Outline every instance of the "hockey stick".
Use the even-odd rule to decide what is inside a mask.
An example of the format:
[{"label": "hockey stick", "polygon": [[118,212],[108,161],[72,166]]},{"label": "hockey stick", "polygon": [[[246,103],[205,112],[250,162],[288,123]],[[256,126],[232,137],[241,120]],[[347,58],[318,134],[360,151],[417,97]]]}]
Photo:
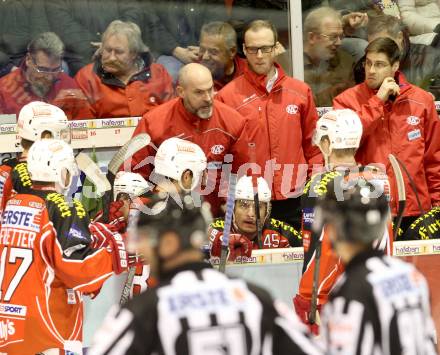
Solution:
[{"label": "hockey stick", "polygon": [[[151,139],[149,135],[145,133],[136,136],[131,139],[127,142],[119,149],[109,163],[108,168],[107,178],[112,186],[113,186],[116,174],[123,163],[141,149],[147,146],[151,141]],[[112,189],[103,196],[103,210],[102,221],[105,223],[109,222],[109,208],[110,204],[113,200],[113,193]]]},{"label": "hockey stick", "polygon": [[[319,277],[320,263],[322,246],[322,242],[319,235],[315,252],[315,264],[313,276],[312,292],[311,303],[311,308],[309,316],[309,323],[312,325],[316,323],[316,317],[318,302],[318,295]],[[312,233],[315,234],[315,232]]]},{"label": "hockey stick", "polygon": [[98,196],[102,196],[105,192],[111,190],[111,185],[110,183],[97,164],[86,154],[81,152],[74,158],[80,170],[83,171],[87,178],[95,185],[97,194]]},{"label": "hockey stick", "polygon": [[[258,181],[256,177],[252,176],[253,191],[254,199],[255,216],[256,220],[257,238],[258,248],[261,249],[263,248],[262,241],[262,229],[260,217],[259,201],[258,188]],[[249,143],[248,145],[249,149],[249,153],[250,161],[252,164],[256,164],[256,150],[255,143]]]},{"label": "hockey stick", "polygon": [[227,199],[225,218],[225,222],[224,226],[222,243],[220,259],[219,270],[220,272],[224,273],[228,256],[229,246],[229,238],[232,222],[232,217],[234,208],[235,200],[236,175],[231,173],[229,177],[229,185]]},{"label": "hockey stick", "polygon": [[[134,208],[130,209],[128,221],[127,232],[127,253],[136,253],[137,228],[138,219],[139,219],[140,210]],[[129,300],[132,287],[136,270],[136,266],[131,266],[128,270],[128,274],[123,287],[120,300],[120,306],[124,304]]]},{"label": "hockey stick", "polygon": [[393,154],[389,154],[388,158],[391,164],[396,180],[398,196],[399,201],[398,206],[398,212],[396,218],[395,229],[393,233],[393,240],[396,240],[398,233],[402,220],[406,204],[406,194],[404,182],[402,172],[400,168],[399,162]]}]

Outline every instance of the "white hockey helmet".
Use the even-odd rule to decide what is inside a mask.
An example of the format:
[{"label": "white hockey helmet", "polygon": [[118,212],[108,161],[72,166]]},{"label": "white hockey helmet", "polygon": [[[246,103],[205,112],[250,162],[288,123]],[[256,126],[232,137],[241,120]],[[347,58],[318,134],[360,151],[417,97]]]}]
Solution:
[{"label": "white hockey helmet", "polygon": [[[238,181],[236,185],[235,196],[236,200],[242,199],[243,200],[254,200],[254,194],[252,178],[251,176],[242,176]],[[258,177],[257,180],[258,196],[260,202],[270,203],[271,199],[271,191],[266,181],[263,177]]]},{"label": "white hockey helmet", "polygon": [[126,193],[131,196],[139,196],[150,190],[151,188],[150,184],[139,174],[130,172],[121,171],[116,174],[113,189],[114,201],[120,193]]},{"label": "white hockey helmet", "polygon": [[328,136],[330,143],[330,152],[334,149],[358,148],[361,140],[363,129],[360,119],[356,112],[350,109],[336,109],[338,110],[333,110],[326,113],[318,120],[313,138],[313,144],[319,145],[323,136]]},{"label": "white hockey helmet", "polygon": [[50,131],[53,139],[61,139],[67,142],[70,142],[70,129],[68,124],[68,120],[63,110],[56,106],[44,102],[34,101],[22,107],[19,114],[17,124],[19,137],[35,142],[41,138],[41,134],[45,131]]},{"label": "white hockey helmet", "polygon": [[[43,139],[35,142],[31,147],[28,154],[27,159],[28,170],[33,181],[48,182],[54,182],[57,192],[62,193],[68,189],[72,181],[73,176],[79,175],[79,171],[74,156],[73,151],[69,144],[68,144],[62,140],[54,139]],[[66,182],[67,173],[71,174]]]},{"label": "white hockey helmet", "polygon": [[182,175],[186,170],[190,170],[193,174],[191,190],[198,184],[207,166],[207,159],[202,149],[197,144],[178,138],[173,137],[166,140],[160,145],[157,151],[154,162],[155,167],[154,171],[158,174],[176,180],[181,184],[181,179]]}]

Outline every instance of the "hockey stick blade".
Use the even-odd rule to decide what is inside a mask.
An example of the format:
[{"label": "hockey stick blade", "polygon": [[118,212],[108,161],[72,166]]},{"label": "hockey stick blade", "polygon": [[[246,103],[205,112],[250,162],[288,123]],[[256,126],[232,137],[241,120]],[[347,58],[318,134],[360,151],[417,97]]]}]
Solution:
[{"label": "hockey stick blade", "polygon": [[105,192],[111,189],[111,186],[108,180],[99,167],[89,156],[81,152],[75,158],[77,164],[79,169],[84,172],[87,178],[94,184],[96,188],[96,192],[98,196],[102,196]]},{"label": "hockey stick blade", "polygon": [[235,200],[236,175],[231,173],[229,179],[229,187],[228,191],[226,208],[225,219],[221,252],[219,268],[219,271],[223,273],[225,272],[226,264],[228,256],[229,246],[229,238],[232,222],[232,218]]},{"label": "hockey stick blade", "polygon": [[398,206],[398,212],[396,217],[396,221],[393,236],[393,240],[396,240],[406,206],[406,194],[403,176],[401,171],[400,166],[397,160],[393,154],[389,154],[388,158],[391,164],[396,180],[398,196],[399,201]]},{"label": "hockey stick blade", "polygon": [[130,297],[130,293],[133,283],[136,270],[136,268],[137,267],[133,266],[129,268],[127,276],[121,295],[120,301],[120,305],[124,305],[129,299]]},{"label": "hockey stick blade", "polygon": [[110,161],[108,166],[108,170],[115,176],[121,165],[129,158],[138,151],[143,148],[147,146],[151,141],[151,137],[146,133],[142,133],[134,137],[124,144],[118,151]]},{"label": "hockey stick blade", "polygon": [[[136,253],[137,235],[137,225],[139,217],[140,211],[135,208],[129,210],[129,214],[127,230],[127,253]],[[126,303],[130,297],[131,290],[133,285],[134,278],[136,271],[136,266],[129,267],[128,273],[121,295],[120,302],[120,306]]]}]

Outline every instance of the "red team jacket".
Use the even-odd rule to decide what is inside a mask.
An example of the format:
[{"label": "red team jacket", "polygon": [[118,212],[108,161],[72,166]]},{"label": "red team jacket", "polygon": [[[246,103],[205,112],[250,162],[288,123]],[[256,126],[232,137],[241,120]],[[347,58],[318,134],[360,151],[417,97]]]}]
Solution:
[{"label": "red team jacket", "polygon": [[[365,82],[345,91],[335,98],[333,104],[335,108],[350,108],[358,113],[363,125],[363,135],[361,143],[356,155],[356,160],[362,164],[380,163],[385,165],[387,174],[390,178],[392,193],[391,205],[393,214],[396,214],[398,201],[395,177],[388,159],[390,153],[394,154],[407,168],[414,181],[423,209],[428,212],[432,207],[440,204],[440,123],[431,94],[407,82],[403,74],[399,73],[398,78],[400,93],[395,100],[384,103],[376,96],[377,90],[369,89]],[[421,214],[416,198],[405,173],[403,173],[405,184],[407,202],[404,216],[416,216]]]},{"label": "red team jacket", "polygon": [[25,79],[23,69],[19,68],[0,79],[0,114],[14,114],[18,115],[23,106],[33,101],[44,101],[60,108],[65,112],[69,120],[74,119],[89,119],[93,117],[87,98],[78,86],[73,78],[64,73],[60,73],[57,80],[47,95],[43,98],[36,96],[30,89]]},{"label": "red team jacket", "polygon": [[17,194],[8,201],[3,215],[0,233],[0,254],[2,269],[0,280],[2,292],[0,298],[0,351],[13,355],[34,354],[49,348],[57,348],[69,350],[81,349],[83,311],[82,302],[82,292],[91,293],[99,289],[103,281],[113,274],[112,255],[107,249],[92,249],[91,238],[88,226],[89,222],[84,209],[79,201],[73,200],[73,204],[70,208],[64,196],[52,191],[34,191],[33,195],[27,194]]},{"label": "red team jacket", "polygon": [[[322,164],[322,159],[319,149],[313,146],[311,141],[318,117],[310,87],[301,81],[288,77],[277,63],[278,77],[270,93],[266,90],[265,77],[256,75],[250,68],[245,68],[244,73],[223,88],[218,94],[216,98],[236,110],[243,116],[249,119],[249,141],[256,143],[256,161],[261,168],[261,174],[268,182],[272,183],[272,199],[279,200],[299,196],[307,179],[308,168],[307,164]],[[272,166],[271,161],[281,166]],[[297,165],[304,164],[303,168]],[[266,163],[268,167],[265,173]]]},{"label": "red team jacket", "polygon": [[[166,139],[173,137],[185,139],[199,145],[206,155],[208,164],[208,171],[213,172],[218,184],[221,168],[226,154],[233,154],[232,169],[236,173],[240,166],[248,162],[248,136],[246,120],[234,110],[222,103],[214,100],[212,117],[208,119],[201,119],[197,116],[190,113],[185,109],[181,98],[176,98],[167,102],[144,115],[134,132],[133,136],[143,133],[148,133],[151,138],[152,144],[136,153],[131,160],[132,171],[140,174],[148,178],[152,169],[157,147]],[[219,185],[207,197],[213,205],[213,213],[218,215],[218,193]]]},{"label": "red team jacket", "polygon": [[154,63],[149,67],[134,76],[126,86],[116,78],[108,78],[97,69],[97,64],[91,63],[84,67],[76,74],[75,79],[77,83],[87,97],[90,103],[94,117],[101,118],[141,116],[153,108],[159,105],[173,97],[174,90],[172,84],[172,79],[166,70],[162,65]]}]

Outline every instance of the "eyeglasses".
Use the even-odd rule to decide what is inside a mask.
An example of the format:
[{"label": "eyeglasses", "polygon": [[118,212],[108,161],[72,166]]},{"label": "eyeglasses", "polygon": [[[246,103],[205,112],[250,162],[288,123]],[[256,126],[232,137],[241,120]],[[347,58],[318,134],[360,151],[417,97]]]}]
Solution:
[{"label": "eyeglasses", "polygon": [[363,63],[365,68],[369,68],[374,67],[379,70],[383,69],[389,66],[390,66],[390,64],[383,62],[374,62],[374,63],[367,60]]},{"label": "eyeglasses", "polygon": [[55,68],[50,68],[39,66],[37,65],[34,57],[32,56],[31,55],[31,60],[33,65],[34,65],[35,70],[39,73],[46,74],[55,74],[63,72],[62,66],[61,65]]},{"label": "eyeglasses", "polygon": [[[248,200],[238,200],[236,201],[239,208],[246,210],[250,208],[252,208],[252,210],[255,210],[255,205],[254,201]],[[259,209],[261,210],[265,207],[266,203],[264,202],[259,202]]]},{"label": "eyeglasses", "polygon": [[268,53],[272,52],[273,48],[275,47],[275,45],[272,45],[268,46],[263,46],[259,47],[245,46],[247,53],[252,54],[257,54],[259,50],[260,51],[263,53]]},{"label": "eyeglasses", "polygon": [[325,37],[330,41],[334,43],[335,43],[339,40],[341,40],[341,41],[345,38],[344,34],[333,35],[329,35],[321,33],[319,34],[324,37]]},{"label": "eyeglasses", "polygon": [[208,48],[200,47],[199,50],[199,56],[203,56],[206,52],[209,56],[215,56],[219,55],[220,50],[213,48]]}]

